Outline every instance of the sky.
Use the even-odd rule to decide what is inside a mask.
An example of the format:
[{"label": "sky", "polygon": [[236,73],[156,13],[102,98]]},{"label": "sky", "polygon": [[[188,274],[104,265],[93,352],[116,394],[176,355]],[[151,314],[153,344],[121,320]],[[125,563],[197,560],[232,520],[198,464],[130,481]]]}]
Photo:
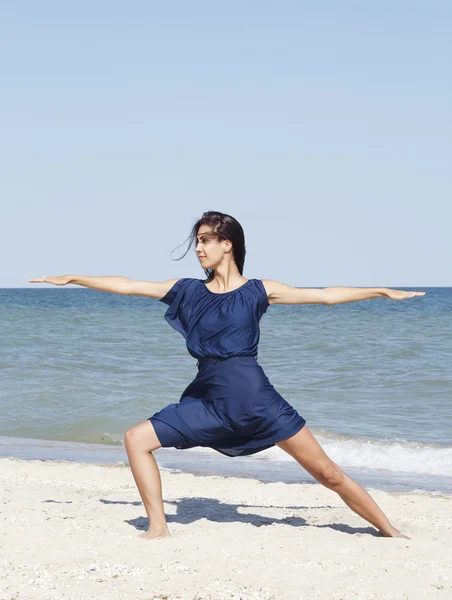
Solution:
[{"label": "sky", "polygon": [[27,279],[55,275],[116,275],[155,282],[177,277],[205,277],[192,248],[181,261],[191,227],[204,211],[217,210],[234,216],[244,228],[246,243],[245,277],[275,280],[298,287],[409,287],[452,286],[452,4],[446,1],[386,0],[351,1],[251,0],[158,2],[150,0],[78,0],[74,2],[24,0],[0,4],[0,116],[1,288],[38,287]]}]

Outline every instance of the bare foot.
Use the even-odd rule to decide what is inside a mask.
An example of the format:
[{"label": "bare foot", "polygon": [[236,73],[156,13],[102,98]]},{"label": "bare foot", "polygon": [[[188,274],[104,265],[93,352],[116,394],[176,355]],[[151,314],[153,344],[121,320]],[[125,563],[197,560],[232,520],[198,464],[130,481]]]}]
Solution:
[{"label": "bare foot", "polygon": [[409,537],[403,534],[398,530],[396,528],[392,528],[389,532],[384,532],[380,530],[380,534],[384,537],[390,537],[399,538],[410,539]]},{"label": "bare foot", "polygon": [[170,534],[168,529],[167,528],[163,530],[153,530],[149,529],[144,533],[139,536],[142,539],[148,539],[161,538],[170,537]]}]

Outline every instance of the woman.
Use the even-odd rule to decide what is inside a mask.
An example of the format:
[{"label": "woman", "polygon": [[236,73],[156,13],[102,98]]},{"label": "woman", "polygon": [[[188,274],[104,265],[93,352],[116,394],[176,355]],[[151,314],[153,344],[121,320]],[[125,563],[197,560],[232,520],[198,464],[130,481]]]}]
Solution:
[{"label": "woman", "polygon": [[228,456],[249,455],[277,445],[290,455],[320,483],[338,493],[349,507],[388,537],[406,537],[390,524],[386,516],[364,489],[340,469],[324,452],[297,411],[274,389],[257,361],[260,319],[270,304],[296,304],[317,303],[329,305],[381,297],[399,300],[425,294],[382,288],[333,287],[322,289],[299,289],[273,280],[244,279],[245,241],[242,227],[234,218],[224,213],[208,211],[192,227],[189,248],[196,239],[196,252],[207,277],[206,281],[191,278],[173,279],[162,282],[137,281],[121,277],[60,276],[28,280],[32,283],[46,282],[56,285],[76,284],[94,289],[127,295],[140,295],[158,299],[168,305],[165,318],[171,326],[184,336],[189,353],[198,359],[198,373],[183,393],[178,403],[168,405],[143,422],[129,429],[125,435],[125,444],[131,469],[149,519],[149,529],[140,538],[166,537],[170,535],[164,513],[160,473],[152,451],[161,447],[188,448],[198,446],[210,447]]}]

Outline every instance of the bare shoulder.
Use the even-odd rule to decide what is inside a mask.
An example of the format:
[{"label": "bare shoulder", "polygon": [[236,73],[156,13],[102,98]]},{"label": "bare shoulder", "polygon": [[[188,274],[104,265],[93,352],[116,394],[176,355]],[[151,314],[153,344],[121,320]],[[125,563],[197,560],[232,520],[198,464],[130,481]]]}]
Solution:
[{"label": "bare shoulder", "polygon": [[266,291],[269,303],[270,304],[306,304],[310,303],[315,304],[329,304],[329,297],[323,288],[318,289],[314,288],[304,288],[294,287],[278,281],[262,279],[262,283]]},{"label": "bare shoulder", "polygon": [[126,295],[136,295],[149,297],[159,299],[163,298],[169,291],[181,278],[174,278],[159,282],[154,282],[142,280],[136,280],[130,279],[126,285]]},{"label": "bare shoulder", "polygon": [[266,291],[269,303],[272,304],[272,295],[275,289],[275,284],[279,283],[273,280],[261,279],[261,281]]},{"label": "bare shoulder", "polygon": [[269,304],[273,304],[278,303],[283,297],[284,292],[288,292],[292,288],[286,284],[278,281],[273,280],[261,279],[262,283],[266,291],[269,303]]}]

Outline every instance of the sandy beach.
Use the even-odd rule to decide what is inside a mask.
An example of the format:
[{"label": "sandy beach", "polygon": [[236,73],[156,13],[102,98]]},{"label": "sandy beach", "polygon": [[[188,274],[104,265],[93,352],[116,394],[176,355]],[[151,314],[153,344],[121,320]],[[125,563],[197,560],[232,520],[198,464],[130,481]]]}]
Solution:
[{"label": "sandy beach", "polygon": [[25,461],[14,458],[0,459],[2,523],[1,531],[0,596],[1,600],[94,599],[238,600],[359,599],[452,599],[452,505],[451,496],[369,490],[397,527],[410,536],[410,540],[380,538],[374,529],[348,509],[334,493],[316,484],[263,483],[256,480],[232,477],[198,476],[161,469],[164,501],[171,538],[145,541],[138,537],[148,523],[129,468],[124,462],[108,466],[56,461]]}]

